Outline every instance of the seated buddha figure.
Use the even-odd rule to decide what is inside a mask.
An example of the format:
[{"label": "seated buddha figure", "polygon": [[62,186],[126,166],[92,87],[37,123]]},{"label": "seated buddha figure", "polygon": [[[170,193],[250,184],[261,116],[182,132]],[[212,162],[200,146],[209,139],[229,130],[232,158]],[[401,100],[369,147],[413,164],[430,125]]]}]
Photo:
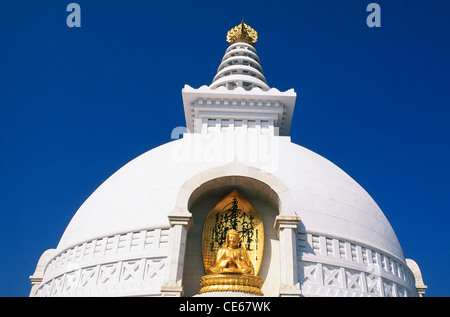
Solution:
[{"label": "seated buddha figure", "polygon": [[210,269],[212,273],[235,273],[250,274],[254,274],[253,266],[249,258],[247,251],[243,248],[238,248],[239,242],[239,233],[235,230],[228,230],[226,237],[226,245],[218,250],[216,257],[216,261],[214,265]]}]

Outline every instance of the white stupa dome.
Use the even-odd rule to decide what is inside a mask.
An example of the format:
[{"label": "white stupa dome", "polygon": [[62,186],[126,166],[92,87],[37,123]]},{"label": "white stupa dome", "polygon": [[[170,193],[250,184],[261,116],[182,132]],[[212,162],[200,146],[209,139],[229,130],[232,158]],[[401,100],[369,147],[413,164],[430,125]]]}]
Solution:
[{"label": "white stupa dome", "polygon": [[[78,210],[66,229],[56,249],[61,252],[69,248],[98,238],[123,233],[149,229],[169,227],[168,215],[173,211],[181,188],[192,178],[205,173],[209,175],[203,182],[226,176],[246,176],[242,171],[231,173],[233,164],[252,171],[258,175],[257,179],[261,181],[268,173],[254,164],[240,161],[222,162],[190,162],[178,161],[173,157],[179,149],[180,143],[187,143],[185,138],[161,146],[147,152],[128,163],[116,172],[93,193]],[[290,189],[292,208],[301,218],[306,230],[313,232],[324,233],[332,237],[341,237],[370,246],[404,260],[400,245],[392,228],[381,210],[365,190],[341,169],[321,156],[286,139],[280,142],[279,169],[269,174]]]},{"label": "white stupa dome", "polygon": [[[304,264],[303,269],[303,295],[327,295],[323,292],[333,291],[338,295],[381,295],[376,287],[372,289],[372,294],[362,288],[355,290],[347,290],[343,287],[314,285],[307,268],[318,263],[331,269],[344,267],[353,274],[364,274],[373,278],[389,277],[388,283],[394,283],[405,295],[414,294],[413,278],[406,264],[400,245],[392,228],[381,210],[365,190],[349,176],[334,164],[317,154],[291,142],[289,137],[280,138],[278,168],[270,165],[264,166],[235,158],[228,162],[223,161],[197,162],[191,158],[185,160],[176,156],[184,149],[192,147],[193,135],[186,135],[183,139],[170,142],[147,152],[128,163],[109,178],[89,197],[76,213],[66,229],[46,270],[38,295],[145,295],[158,295],[164,279],[163,266],[159,274],[155,273],[148,289],[142,282],[139,289],[135,286],[116,288],[120,280],[120,272],[117,264],[117,279],[114,283],[108,279],[104,281],[106,286],[102,289],[98,284],[81,287],[82,272],[87,269],[100,270],[101,266],[119,263],[156,259],[163,262],[168,254],[169,230],[170,226],[168,216],[178,208],[187,208],[196,190],[204,184],[212,184],[210,189],[222,188],[238,188],[261,183],[265,184],[278,196],[273,206],[279,205],[281,215],[291,210],[301,218],[298,234],[298,261]],[[255,201],[261,195],[271,195],[254,185],[247,190]],[[58,289],[56,285],[63,278],[67,280],[72,277],[75,286]],[[202,223],[197,224],[194,211],[194,226],[202,227]],[[274,224],[267,221],[268,233]],[[272,263],[277,257],[276,252],[272,252]],[[278,296],[265,289],[265,294]],[[278,283],[274,277],[270,285]],[[109,283],[116,286],[108,288]],[[274,170],[268,172],[267,167]]]},{"label": "white stupa dome", "polygon": [[[418,296],[414,276],[405,259],[399,241],[384,214],[366,191],[340,168],[318,154],[291,142],[289,134],[296,94],[291,90],[284,92],[255,85],[251,79],[238,80],[225,72],[229,58],[243,56],[243,63],[250,58],[257,60],[256,52],[252,47],[251,54],[243,54],[253,43],[232,42],[213,86],[196,89],[186,86],[182,92],[188,132],[181,138],[148,151],[125,165],[105,181],[81,206],[68,225],[56,248],[45,252],[33,277],[32,296],[195,296],[200,289],[199,280],[205,273],[202,262],[201,237],[204,221],[210,209],[235,188],[242,193],[259,212],[264,224],[264,253],[259,274],[264,282],[262,289],[265,296],[293,295],[312,296]],[[250,72],[246,68],[242,76],[257,76]]]}]

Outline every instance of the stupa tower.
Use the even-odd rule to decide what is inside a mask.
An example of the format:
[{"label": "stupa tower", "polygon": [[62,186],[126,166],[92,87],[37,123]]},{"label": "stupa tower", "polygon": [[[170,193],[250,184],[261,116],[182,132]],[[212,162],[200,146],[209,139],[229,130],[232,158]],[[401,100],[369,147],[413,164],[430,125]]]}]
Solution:
[{"label": "stupa tower", "polygon": [[229,44],[211,84],[195,89],[186,85],[182,91],[187,127],[190,132],[204,132],[202,133],[231,131],[242,132],[254,132],[258,134],[283,135],[289,135],[296,97],[296,92],[292,89],[282,92],[275,88],[270,88],[264,75],[263,69],[255,47],[258,37],[257,32],[242,21],[240,24],[228,31],[226,40]]},{"label": "stupa tower", "polygon": [[254,46],[257,40],[257,32],[242,21],[240,25],[236,26],[227,33],[227,40],[230,45],[226,51],[224,56],[211,85],[212,89],[223,86],[232,91],[235,87],[241,87],[247,90],[257,87],[265,91],[270,90],[265,77],[258,55]]}]

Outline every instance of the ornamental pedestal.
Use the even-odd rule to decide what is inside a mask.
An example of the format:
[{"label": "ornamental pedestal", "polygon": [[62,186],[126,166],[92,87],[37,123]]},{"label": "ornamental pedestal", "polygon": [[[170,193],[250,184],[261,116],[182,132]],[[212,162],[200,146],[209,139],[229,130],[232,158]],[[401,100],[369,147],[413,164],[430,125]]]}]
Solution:
[{"label": "ornamental pedestal", "polygon": [[220,274],[212,274],[204,276],[200,279],[200,284],[202,287],[199,294],[205,294],[215,292],[235,292],[244,293],[248,296],[255,295],[263,296],[264,295],[261,290],[262,284],[263,286],[263,281],[261,277],[248,274],[230,273],[224,273]]}]

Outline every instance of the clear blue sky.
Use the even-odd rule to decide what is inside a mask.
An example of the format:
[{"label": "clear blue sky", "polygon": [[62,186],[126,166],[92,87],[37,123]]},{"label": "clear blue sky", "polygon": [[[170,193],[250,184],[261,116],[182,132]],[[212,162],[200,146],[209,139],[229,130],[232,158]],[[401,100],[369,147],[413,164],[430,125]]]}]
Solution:
[{"label": "clear blue sky", "polygon": [[293,87],[298,94],[291,135],[293,141],[314,151],[338,165],[366,189],[387,216],[397,235],[406,257],[416,260],[421,268],[430,296],[450,296],[448,227],[450,218],[450,99],[449,95],[450,45],[450,0],[377,1],[381,8],[381,28],[369,28],[366,23],[368,0],[248,1],[152,1],[78,0],[81,10],[81,28],[69,28],[66,23],[68,0],[2,0],[0,6],[0,229],[1,238],[0,296],[28,296],[30,289],[29,279],[43,251],[56,246],[65,228],[78,208],[99,185],[123,165],[144,152],[169,141],[172,128],[185,125],[181,95],[184,83],[196,87],[210,84],[227,46],[225,33],[243,19],[259,32],[259,40],[256,46],[269,85],[284,91]]}]

